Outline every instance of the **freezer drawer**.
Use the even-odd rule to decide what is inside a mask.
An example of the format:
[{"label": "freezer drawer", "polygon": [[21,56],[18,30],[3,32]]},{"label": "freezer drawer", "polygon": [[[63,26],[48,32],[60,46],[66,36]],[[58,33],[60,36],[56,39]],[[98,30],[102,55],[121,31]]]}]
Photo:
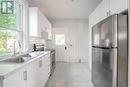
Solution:
[{"label": "freezer drawer", "polygon": [[116,71],[114,71],[114,68],[118,69],[115,67],[117,66],[114,66],[114,63],[116,63],[117,55],[116,57],[117,51],[117,49],[116,48],[112,49],[106,49],[96,48],[92,48],[92,82],[94,83],[95,87],[115,87],[112,85],[114,85],[116,81],[114,81],[116,77],[114,77],[112,76],[114,75],[116,76]]}]

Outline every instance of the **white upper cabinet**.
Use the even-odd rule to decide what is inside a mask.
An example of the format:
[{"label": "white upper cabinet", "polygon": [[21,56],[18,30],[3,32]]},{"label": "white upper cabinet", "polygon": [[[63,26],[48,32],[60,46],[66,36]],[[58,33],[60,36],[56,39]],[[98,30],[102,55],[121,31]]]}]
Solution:
[{"label": "white upper cabinet", "polygon": [[30,8],[29,9],[29,32],[30,36],[37,37],[41,37],[41,26],[39,25],[40,23],[39,24],[40,20],[37,18],[39,18],[38,15],[39,17],[39,12],[38,8],[32,7]]},{"label": "white upper cabinet", "polygon": [[30,34],[30,36],[35,37],[39,37],[45,39],[52,39],[52,35],[51,30],[52,29],[51,24],[41,11],[37,8],[39,7],[30,7],[29,14],[29,21],[30,19],[29,24],[30,28],[29,26]]},{"label": "white upper cabinet", "polygon": [[47,22],[47,29],[48,35],[48,39],[52,39],[52,26],[50,22]]},{"label": "white upper cabinet", "polygon": [[128,9],[128,0],[110,0],[110,10],[111,14],[116,14],[121,12],[127,9]]},{"label": "white upper cabinet", "polygon": [[106,18],[111,15],[120,13],[121,12],[128,9],[128,5],[126,4],[128,4],[128,0],[102,0],[102,1],[94,11],[89,17],[89,26],[92,27],[93,26],[102,20]]},{"label": "white upper cabinet", "polygon": [[108,16],[109,8],[109,0],[103,0],[95,10],[89,17],[89,21],[91,26],[95,25],[96,24],[107,17]]},{"label": "white upper cabinet", "polygon": [[51,24],[45,16],[43,18],[44,22],[43,25],[44,23],[44,28],[43,28],[45,32],[49,33],[48,34],[48,39],[52,39],[52,25]]}]

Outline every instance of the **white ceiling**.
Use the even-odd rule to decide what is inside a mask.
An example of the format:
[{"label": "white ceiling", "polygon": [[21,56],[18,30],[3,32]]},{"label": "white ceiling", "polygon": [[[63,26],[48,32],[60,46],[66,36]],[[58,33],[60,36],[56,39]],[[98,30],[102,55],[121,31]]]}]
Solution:
[{"label": "white ceiling", "polygon": [[30,0],[29,3],[30,6],[38,6],[43,13],[50,19],[84,19],[88,18],[88,17],[97,6],[100,2],[102,0]]}]

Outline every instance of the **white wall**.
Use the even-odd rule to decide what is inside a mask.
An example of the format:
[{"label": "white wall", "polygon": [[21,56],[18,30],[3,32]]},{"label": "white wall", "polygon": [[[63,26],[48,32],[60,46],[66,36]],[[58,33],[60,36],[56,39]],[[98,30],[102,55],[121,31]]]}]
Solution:
[{"label": "white wall", "polygon": [[64,28],[68,29],[69,41],[70,42],[72,42],[69,44],[72,44],[72,48],[71,49],[73,50],[70,50],[70,62],[79,62],[80,58],[81,60],[81,62],[88,62],[89,60],[89,35],[88,30],[89,30],[88,26],[88,22],[87,18],[86,20],[74,19],[69,20],[71,19],[66,20],[68,19],[62,19],[60,20],[53,20],[52,23],[52,27],[55,28]]}]

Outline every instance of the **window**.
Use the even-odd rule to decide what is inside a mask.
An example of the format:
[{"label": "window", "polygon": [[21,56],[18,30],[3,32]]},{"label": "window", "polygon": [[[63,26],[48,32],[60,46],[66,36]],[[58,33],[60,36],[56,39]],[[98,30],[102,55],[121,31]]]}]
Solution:
[{"label": "window", "polygon": [[[6,4],[6,1],[9,2],[9,0],[0,0],[0,9],[1,7],[0,16],[0,56],[10,54],[12,54],[14,50],[14,46],[15,42],[18,41],[22,42],[23,31],[22,28],[22,20],[23,18],[22,15],[23,17],[22,10],[23,12],[22,8],[23,8],[22,4],[19,3],[15,1],[12,1],[11,3],[13,2],[13,12],[12,14],[10,10],[9,12],[11,13],[2,13],[4,11],[5,12],[6,10],[4,10],[4,9],[8,9],[7,8],[9,4],[7,2],[7,5]],[[17,47],[15,47],[17,49],[15,49],[16,51],[20,49]],[[2,8],[3,10],[2,12]]]},{"label": "window", "polygon": [[65,45],[65,35],[63,34],[56,34],[55,37],[55,44],[58,45]]},{"label": "window", "polygon": [[[14,1],[13,6],[14,4],[13,8],[14,6],[13,11],[13,13],[12,14],[8,13],[10,14],[6,13],[2,13],[2,12],[1,10],[0,17],[0,27],[8,28],[15,29],[19,30],[21,27],[20,26],[22,22],[21,21],[22,17],[21,19],[22,15],[21,13],[22,11],[22,5],[21,5],[18,3]],[[6,7],[6,4],[5,6],[1,6],[3,5],[1,4],[0,5],[2,11],[2,8]],[[4,2],[0,0],[0,1],[2,3]],[[7,0],[3,0],[5,1]]]},{"label": "window", "polygon": [[[14,42],[19,40],[17,39],[20,39],[20,36],[18,32],[9,30],[0,30],[0,55],[7,54],[8,52],[8,54],[12,52],[13,52],[14,48]],[[15,49],[17,50],[20,48]]]}]

